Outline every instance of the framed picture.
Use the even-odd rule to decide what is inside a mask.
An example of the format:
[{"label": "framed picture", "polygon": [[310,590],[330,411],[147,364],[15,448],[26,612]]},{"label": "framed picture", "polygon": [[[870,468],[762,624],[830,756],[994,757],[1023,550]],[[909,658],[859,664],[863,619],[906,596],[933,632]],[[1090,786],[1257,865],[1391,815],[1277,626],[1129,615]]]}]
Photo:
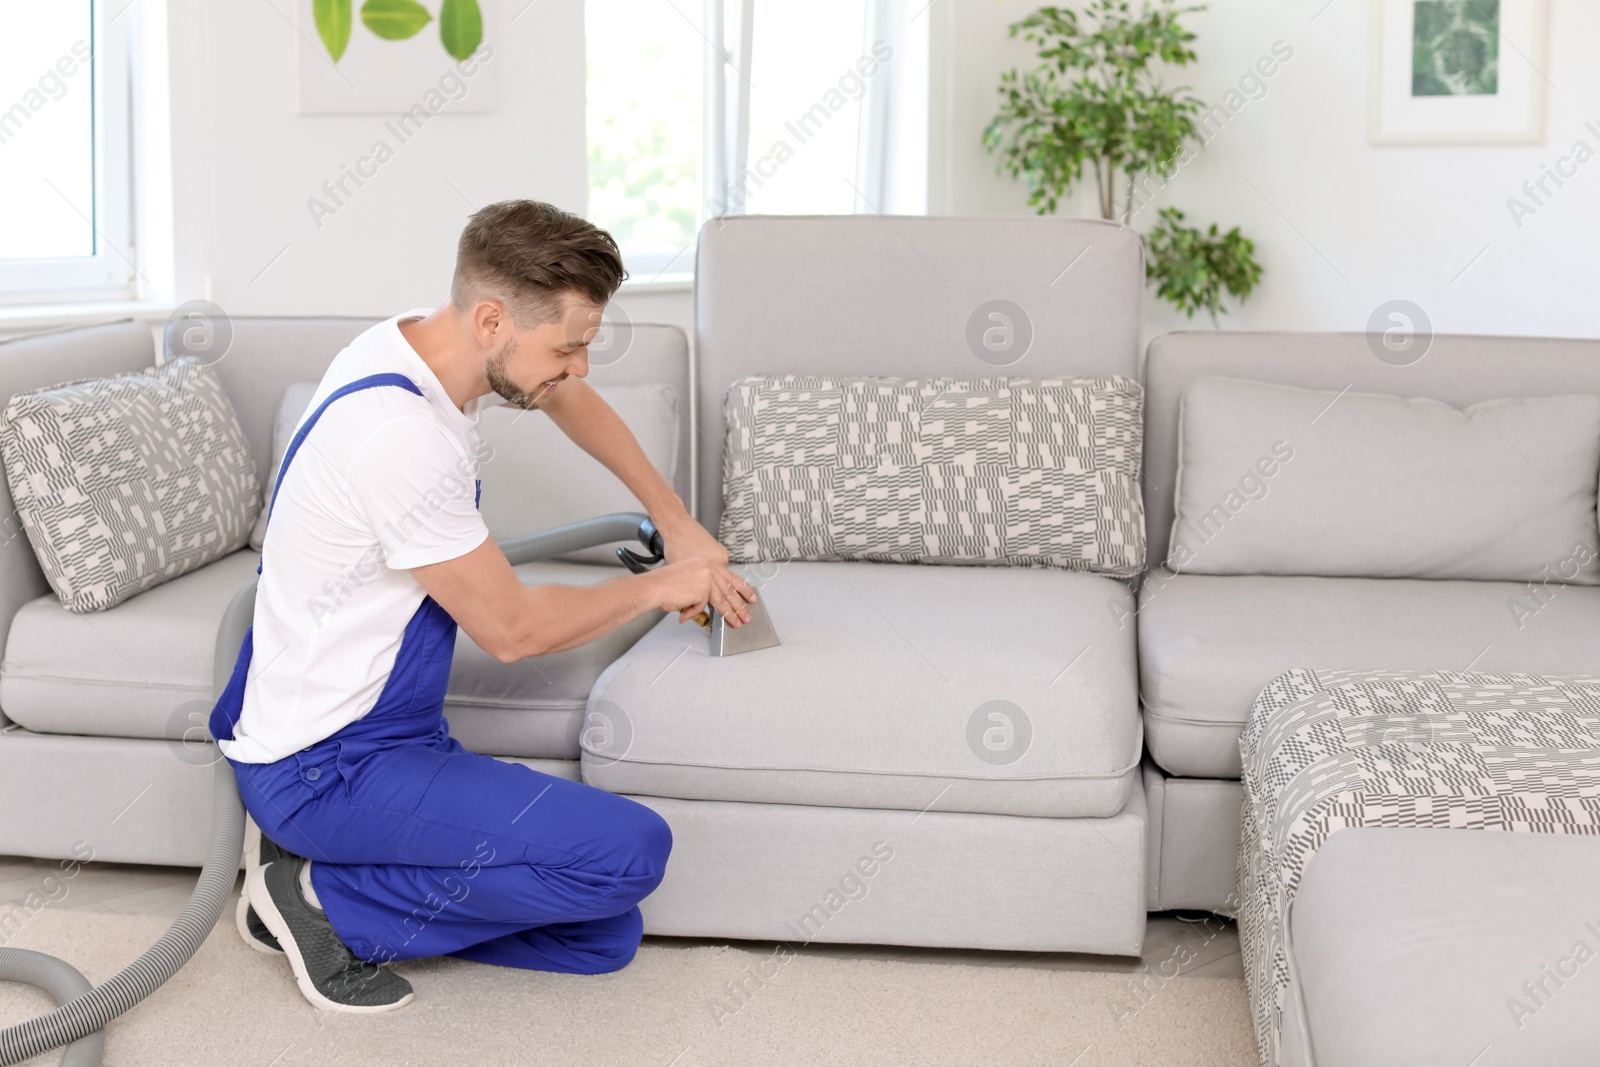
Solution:
[{"label": "framed picture", "polygon": [[1546,0],[1373,0],[1370,106],[1370,140],[1376,144],[1541,143],[1544,139],[1544,108],[1546,85]]}]

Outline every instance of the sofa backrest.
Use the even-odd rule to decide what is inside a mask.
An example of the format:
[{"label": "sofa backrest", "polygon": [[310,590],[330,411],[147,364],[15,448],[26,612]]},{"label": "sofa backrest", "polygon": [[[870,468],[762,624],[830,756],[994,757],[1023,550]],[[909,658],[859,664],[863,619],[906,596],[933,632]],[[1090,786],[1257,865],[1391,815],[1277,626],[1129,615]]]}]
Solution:
[{"label": "sofa backrest", "polygon": [[[294,382],[319,381],[335,356],[359,334],[380,320],[364,318],[233,317],[233,341],[227,353],[216,365],[255,456],[263,485],[267,478],[276,409],[287,387]],[[591,348],[591,385],[664,383],[673,387],[683,406],[679,455],[689,455],[691,428],[689,414],[690,378],[687,336],[679,327],[655,324],[635,324],[613,339],[605,353]],[[678,493],[689,500],[689,463],[680,464]]]},{"label": "sofa backrest", "polygon": [[1174,494],[1178,463],[1179,404],[1186,384],[1201,376],[1232,377],[1335,392],[1344,390],[1436,399],[1461,409],[1489,399],[1600,393],[1600,340],[1587,340],[1476,335],[1437,335],[1420,360],[1400,367],[1376,357],[1365,333],[1310,333],[1183,331],[1163,335],[1150,342],[1144,369],[1145,399],[1144,483],[1149,567],[1159,566],[1166,558],[1174,512]]},{"label": "sofa backrest", "polygon": [[224,355],[214,365],[234,406],[257,465],[258,480],[264,485],[268,476],[276,411],[290,383],[320,380],[334,357],[353,339],[380,319],[362,318],[231,317],[232,341]]},{"label": "sofa backrest", "polygon": [[[150,325],[132,320],[123,320],[106,324],[29,334],[0,341],[0,409],[17,393],[53,386],[67,381],[137,371],[153,365],[156,349]],[[0,475],[0,655],[14,615],[25,603],[51,592],[13,504],[7,479]]]},{"label": "sofa backrest", "polygon": [[[830,374],[910,377],[951,376],[960,378],[1137,375],[1140,304],[1144,283],[1142,247],[1134,232],[1107,222],[1051,217],[891,217],[862,215],[817,217],[737,216],[708,222],[699,235],[696,281],[697,519],[716,534],[722,510],[725,393],[734,379],[753,374]],[[1024,312],[1032,339],[1022,358],[1004,365],[979,358],[969,343],[969,329],[989,327],[985,303],[1006,300]]]},{"label": "sofa backrest", "polygon": [[[378,319],[342,318],[236,317],[231,320],[233,339],[225,355],[215,365],[236,410],[265,485],[276,408],[290,383],[319,380],[338,351]],[[16,393],[73,380],[138,371],[157,362],[158,347],[149,323],[125,320],[108,324],[25,335],[0,341],[0,406]],[[674,388],[683,406],[679,455],[688,456],[691,445],[690,378],[687,336],[679,327],[636,323],[603,352],[592,351],[590,381],[596,384],[666,383]],[[0,476],[0,655],[14,614],[25,603],[50,592],[12,502],[9,487]],[[686,501],[690,499],[690,463],[682,462],[676,488]]]}]

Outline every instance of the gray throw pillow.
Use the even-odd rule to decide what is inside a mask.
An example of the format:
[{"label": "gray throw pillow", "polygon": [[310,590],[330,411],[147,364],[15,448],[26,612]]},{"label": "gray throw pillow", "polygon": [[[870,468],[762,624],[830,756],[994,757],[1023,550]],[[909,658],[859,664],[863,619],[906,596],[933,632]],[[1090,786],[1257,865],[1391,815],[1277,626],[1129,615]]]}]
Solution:
[{"label": "gray throw pillow", "polygon": [[78,381],[13,396],[0,417],[0,450],[14,501],[43,572],[65,608],[75,613],[103,610],[156,585],[196,569],[242,547],[261,504],[254,461],[235,412],[214,369],[181,359],[132,374]]},{"label": "gray throw pillow", "polygon": [[1597,472],[1600,468],[1600,396],[1582,395],[1476,401],[1464,410],[1439,400],[1357,392],[1318,391],[1246,380],[1202,376],[1188,384],[1181,401],[1175,517],[1167,566],[1182,573],[1452,579],[1593,584],[1600,580],[1600,549],[1595,528]]},{"label": "gray throw pillow", "polygon": [[726,395],[725,505],[719,536],[735,561],[860,559],[877,561],[1052,567],[1130,578],[1142,569],[1146,551],[1140,482],[1143,389],[1123,377],[1072,379],[852,378],[784,375],[746,377],[733,382]]}]

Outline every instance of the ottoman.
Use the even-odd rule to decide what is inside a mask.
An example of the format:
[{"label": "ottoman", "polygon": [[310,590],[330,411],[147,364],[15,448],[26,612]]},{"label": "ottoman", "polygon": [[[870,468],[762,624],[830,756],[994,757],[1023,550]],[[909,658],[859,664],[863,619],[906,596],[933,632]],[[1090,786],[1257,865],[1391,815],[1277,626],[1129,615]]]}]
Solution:
[{"label": "ottoman", "polygon": [[1290,977],[1282,1036],[1283,1067],[1423,1065],[1573,1064],[1593,1061],[1600,1038],[1600,840],[1587,836],[1356,827],[1330,836],[1304,874],[1290,914],[1287,942]]},{"label": "ottoman", "polygon": [[1523,673],[1290,670],[1268,684],[1256,700],[1240,742],[1244,774],[1239,866],[1239,929],[1261,1061],[1267,1067],[1278,1064],[1290,979],[1288,919],[1312,863],[1327,844],[1355,827],[1407,828],[1473,839],[1485,831],[1506,831],[1514,846],[1544,835],[1582,836],[1590,848],[1600,847],[1600,677],[1543,677]]}]

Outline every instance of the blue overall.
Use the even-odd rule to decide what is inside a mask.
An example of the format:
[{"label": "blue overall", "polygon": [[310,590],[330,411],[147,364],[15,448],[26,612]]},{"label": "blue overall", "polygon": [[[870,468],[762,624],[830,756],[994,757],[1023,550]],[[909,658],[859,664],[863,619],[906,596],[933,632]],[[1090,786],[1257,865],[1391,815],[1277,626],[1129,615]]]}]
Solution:
[{"label": "blue overall", "polygon": [[[657,887],[665,871],[672,835],[663,819],[641,803],[467,750],[449,734],[442,712],[457,630],[455,620],[430,597],[425,597],[407,625],[390,674],[372,710],[331,736],[270,764],[231,761],[244,805],[266,837],[312,861],[312,884],[336,932],[358,958],[376,962],[448,955],[499,965],[574,973],[598,973],[620,969],[633,958],[643,931],[638,902]],[[208,721],[213,738],[231,741],[239,718],[253,646],[253,630],[245,635],[232,676]],[[339,388],[300,426],[283,459],[277,487],[308,433],[331,403],[358,390],[387,386],[422,394],[410,378],[380,373]]]}]

